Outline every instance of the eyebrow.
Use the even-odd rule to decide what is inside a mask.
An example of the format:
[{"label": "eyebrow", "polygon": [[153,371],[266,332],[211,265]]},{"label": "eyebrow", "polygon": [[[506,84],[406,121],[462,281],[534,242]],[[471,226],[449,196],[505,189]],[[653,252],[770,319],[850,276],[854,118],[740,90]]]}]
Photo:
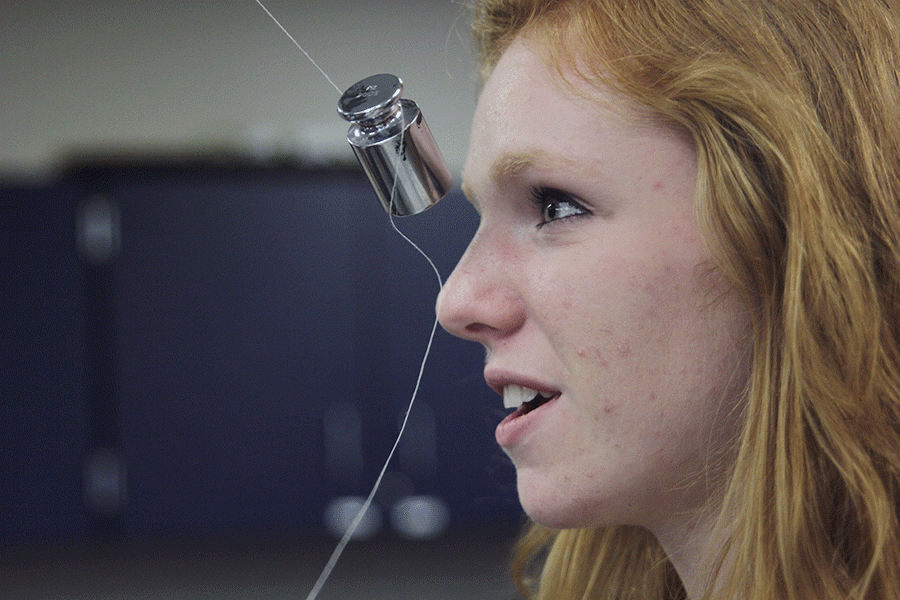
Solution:
[{"label": "eyebrow", "polygon": [[[489,168],[490,177],[497,185],[507,180],[515,178],[528,169],[537,166],[547,169],[555,169],[564,167],[573,168],[583,168],[582,164],[574,160],[554,155],[540,149],[535,149],[523,151],[503,153]],[[461,187],[466,196],[474,203],[475,197],[467,181],[463,180]]]},{"label": "eyebrow", "polygon": [[528,151],[517,153],[508,153],[503,155],[495,161],[491,167],[490,172],[492,179],[496,182],[500,182],[506,179],[514,178],[527,169],[533,166],[538,160],[541,155],[546,156],[546,153],[539,151]]}]

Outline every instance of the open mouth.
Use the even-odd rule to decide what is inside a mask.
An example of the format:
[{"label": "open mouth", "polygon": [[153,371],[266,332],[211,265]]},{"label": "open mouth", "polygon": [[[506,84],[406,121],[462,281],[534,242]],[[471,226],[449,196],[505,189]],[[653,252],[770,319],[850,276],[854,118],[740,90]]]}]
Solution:
[{"label": "open mouth", "polygon": [[520,416],[526,414],[559,396],[559,392],[549,392],[551,393],[540,392],[530,388],[514,384],[509,384],[504,387],[503,391],[504,407],[508,409],[516,409],[516,413]]}]

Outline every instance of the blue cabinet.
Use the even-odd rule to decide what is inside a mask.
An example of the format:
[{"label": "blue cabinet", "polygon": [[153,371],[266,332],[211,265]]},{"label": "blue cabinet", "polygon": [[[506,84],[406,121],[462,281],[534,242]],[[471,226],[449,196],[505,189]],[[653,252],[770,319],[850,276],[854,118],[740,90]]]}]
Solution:
[{"label": "blue cabinet", "polygon": [[[4,381],[4,430],[18,434],[1,459],[16,463],[25,447],[60,448],[12,470],[13,485],[3,490],[4,536],[31,535],[16,523],[17,515],[45,513],[48,522],[65,521],[72,535],[104,534],[131,538],[153,535],[223,533],[286,533],[322,530],[324,515],[335,497],[366,496],[392,445],[411,394],[433,322],[438,282],[429,264],[393,230],[366,180],[356,171],[311,172],[291,167],[154,165],[82,166],[26,201],[23,190],[4,188],[4,199],[31,216],[4,214],[4,227],[54,237],[54,243],[34,240],[35,247],[55,247],[55,259],[32,267],[47,272],[22,281],[2,318],[12,333],[48,350],[61,371],[47,374],[38,364]],[[438,331],[410,422],[377,501],[384,514],[407,496],[438,498],[448,510],[451,527],[501,527],[519,520],[512,472],[492,438],[502,405],[481,380],[482,350]],[[457,192],[422,215],[398,221],[398,226],[433,258],[446,278],[477,226],[477,217]],[[66,511],[24,494],[39,479],[70,490]],[[72,228],[100,235],[100,259],[78,245]],[[16,252],[5,250],[3,269],[13,271]],[[2,352],[24,364],[27,354],[6,348]],[[54,298],[43,306],[26,299],[33,297]],[[37,226],[49,219],[57,225],[52,231]],[[61,388],[45,394],[47,384]]]}]

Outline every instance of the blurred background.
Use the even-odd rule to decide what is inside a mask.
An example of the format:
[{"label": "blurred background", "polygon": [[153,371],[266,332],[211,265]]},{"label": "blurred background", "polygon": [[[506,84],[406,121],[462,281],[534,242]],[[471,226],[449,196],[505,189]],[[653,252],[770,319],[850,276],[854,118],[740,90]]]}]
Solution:
[{"label": "blurred background", "polygon": [[[0,381],[0,598],[304,598],[376,478],[399,431],[432,327],[438,282],[429,264],[393,230],[345,142],[347,125],[335,113],[338,94],[253,0],[44,0],[0,5]],[[319,598],[513,598],[504,573],[509,546],[522,521],[512,470],[492,438],[503,407],[482,381],[482,350],[438,330],[409,424],[371,510]],[[418,102],[455,177],[457,189],[434,209],[397,223],[431,257],[446,278],[478,224],[457,187],[477,92],[465,6],[450,0],[339,1],[267,0],[266,6],[342,89],[368,75],[390,71],[405,80],[405,96]]]}]

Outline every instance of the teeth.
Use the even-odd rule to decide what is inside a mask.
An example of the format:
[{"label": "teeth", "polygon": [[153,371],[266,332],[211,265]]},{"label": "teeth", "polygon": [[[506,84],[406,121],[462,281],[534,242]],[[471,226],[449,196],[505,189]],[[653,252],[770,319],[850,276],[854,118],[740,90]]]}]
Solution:
[{"label": "teeth", "polygon": [[511,384],[504,387],[503,401],[505,409],[514,409],[519,407],[526,402],[530,401],[539,396],[548,400],[553,395],[545,395],[533,389],[514,384]]},{"label": "teeth", "polygon": [[504,392],[503,396],[504,406],[507,409],[517,408],[534,397],[537,392],[534,390],[519,385],[511,384],[504,387]]}]

